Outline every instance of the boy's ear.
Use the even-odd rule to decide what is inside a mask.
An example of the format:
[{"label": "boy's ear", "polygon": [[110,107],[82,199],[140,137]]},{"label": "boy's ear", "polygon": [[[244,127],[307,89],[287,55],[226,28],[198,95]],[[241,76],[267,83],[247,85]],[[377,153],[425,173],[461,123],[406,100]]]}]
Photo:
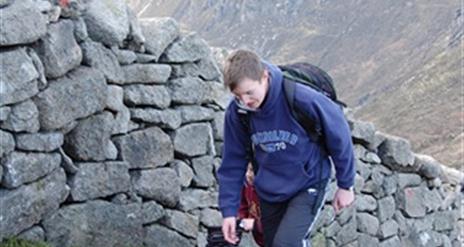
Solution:
[{"label": "boy's ear", "polygon": [[263,74],[261,78],[261,81],[267,81],[269,77],[269,73],[267,69],[266,68],[263,72]]}]

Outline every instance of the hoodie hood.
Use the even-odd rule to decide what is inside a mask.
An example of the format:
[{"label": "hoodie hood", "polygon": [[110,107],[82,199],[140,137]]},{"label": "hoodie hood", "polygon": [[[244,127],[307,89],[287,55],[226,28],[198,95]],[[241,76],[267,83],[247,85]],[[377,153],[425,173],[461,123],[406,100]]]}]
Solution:
[{"label": "hoodie hood", "polygon": [[273,108],[282,92],[282,83],[283,75],[281,70],[275,65],[269,63],[265,61],[263,61],[263,63],[266,67],[269,73],[269,85],[268,92],[267,92],[265,100],[260,108],[260,113],[265,114],[273,109]]}]

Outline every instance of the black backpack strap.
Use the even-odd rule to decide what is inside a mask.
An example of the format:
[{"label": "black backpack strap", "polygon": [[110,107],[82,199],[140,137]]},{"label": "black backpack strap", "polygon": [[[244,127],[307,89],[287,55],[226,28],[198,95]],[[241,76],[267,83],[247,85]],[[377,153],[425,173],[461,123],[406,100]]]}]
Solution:
[{"label": "black backpack strap", "polygon": [[[295,93],[296,83],[285,78],[283,82],[284,86],[285,95],[290,108],[293,115],[299,124],[304,128],[306,132],[309,136],[314,142],[319,144],[325,154],[325,155],[329,155],[328,150],[325,144],[322,131],[316,125],[315,121],[311,118],[302,110],[295,106],[294,102],[295,96],[294,98]],[[322,183],[322,172],[323,170],[321,166],[319,176],[319,180],[318,192],[320,192],[323,186]],[[314,211],[316,207],[314,207],[313,210]],[[322,194],[318,193],[320,195]]]},{"label": "black backpack strap", "polygon": [[254,156],[254,150],[251,138],[250,117],[248,112],[242,109],[238,109],[237,112],[240,121],[244,127],[246,132],[248,135],[248,143],[246,146],[246,159],[250,162],[252,163],[253,171],[255,175],[257,174],[258,170],[258,164],[255,159]]},{"label": "black backpack strap", "polygon": [[328,156],[328,150],[325,144],[323,133],[321,129],[317,127],[316,122],[306,113],[298,107],[295,107],[294,98],[295,93],[296,83],[287,79],[283,80],[285,95],[288,103],[292,114],[300,125],[304,128],[306,132],[313,142],[318,143],[321,147],[323,152]]},{"label": "black backpack strap", "polygon": [[[312,140],[317,143],[322,143],[323,141],[322,135],[322,131],[318,129],[315,122],[310,117],[297,107],[296,108],[294,102],[294,98],[295,93],[296,83],[286,79],[282,82],[284,83],[284,89],[286,97],[288,103],[293,116],[294,116],[297,121],[305,130],[311,139]],[[325,144],[324,147],[325,149]]]}]

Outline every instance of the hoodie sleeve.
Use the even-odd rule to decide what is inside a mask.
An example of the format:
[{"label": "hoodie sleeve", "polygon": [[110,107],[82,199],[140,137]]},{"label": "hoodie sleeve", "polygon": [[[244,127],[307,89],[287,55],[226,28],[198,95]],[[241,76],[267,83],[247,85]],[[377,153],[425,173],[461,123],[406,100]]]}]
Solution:
[{"label": "hoodie sleeve", "polygon": [[337,183],[338,187],[346,189],[354,185],[355,169],[355,161],[351,133],[347,122],[340,106],[339,106],[330,99],[322,94],[311,89],[309,90],[298,90],[297,88],[295,96],[297,101],[296,103],[303,108],[322,130],[326,146],[335,166]]},{"label": "hoodie sleeve", "polygon": [[223,157],[221,165],[218,170],[217,175],[219,186],[219,207],[222,213],[223,217],[237,216],[240,200],[240,193],[243,185],[248,162],[246,158],[246,146],[249,142],[249,138],[243,125],[238,118],[235,108],[231,104],[228,108],[225,115],[224,128],[224,136]]}]

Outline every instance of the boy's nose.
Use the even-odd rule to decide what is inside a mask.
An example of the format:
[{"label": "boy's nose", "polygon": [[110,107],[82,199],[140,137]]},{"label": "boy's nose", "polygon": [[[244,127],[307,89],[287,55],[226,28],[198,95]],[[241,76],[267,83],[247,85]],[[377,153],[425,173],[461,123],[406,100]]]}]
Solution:
[{"label": "boy's nose", "polygon": [[250,98],[245,95],[243,95],[239,96],[240,103],[241,101],[242,103],[242,104],[246,105],[250,102]]}]

